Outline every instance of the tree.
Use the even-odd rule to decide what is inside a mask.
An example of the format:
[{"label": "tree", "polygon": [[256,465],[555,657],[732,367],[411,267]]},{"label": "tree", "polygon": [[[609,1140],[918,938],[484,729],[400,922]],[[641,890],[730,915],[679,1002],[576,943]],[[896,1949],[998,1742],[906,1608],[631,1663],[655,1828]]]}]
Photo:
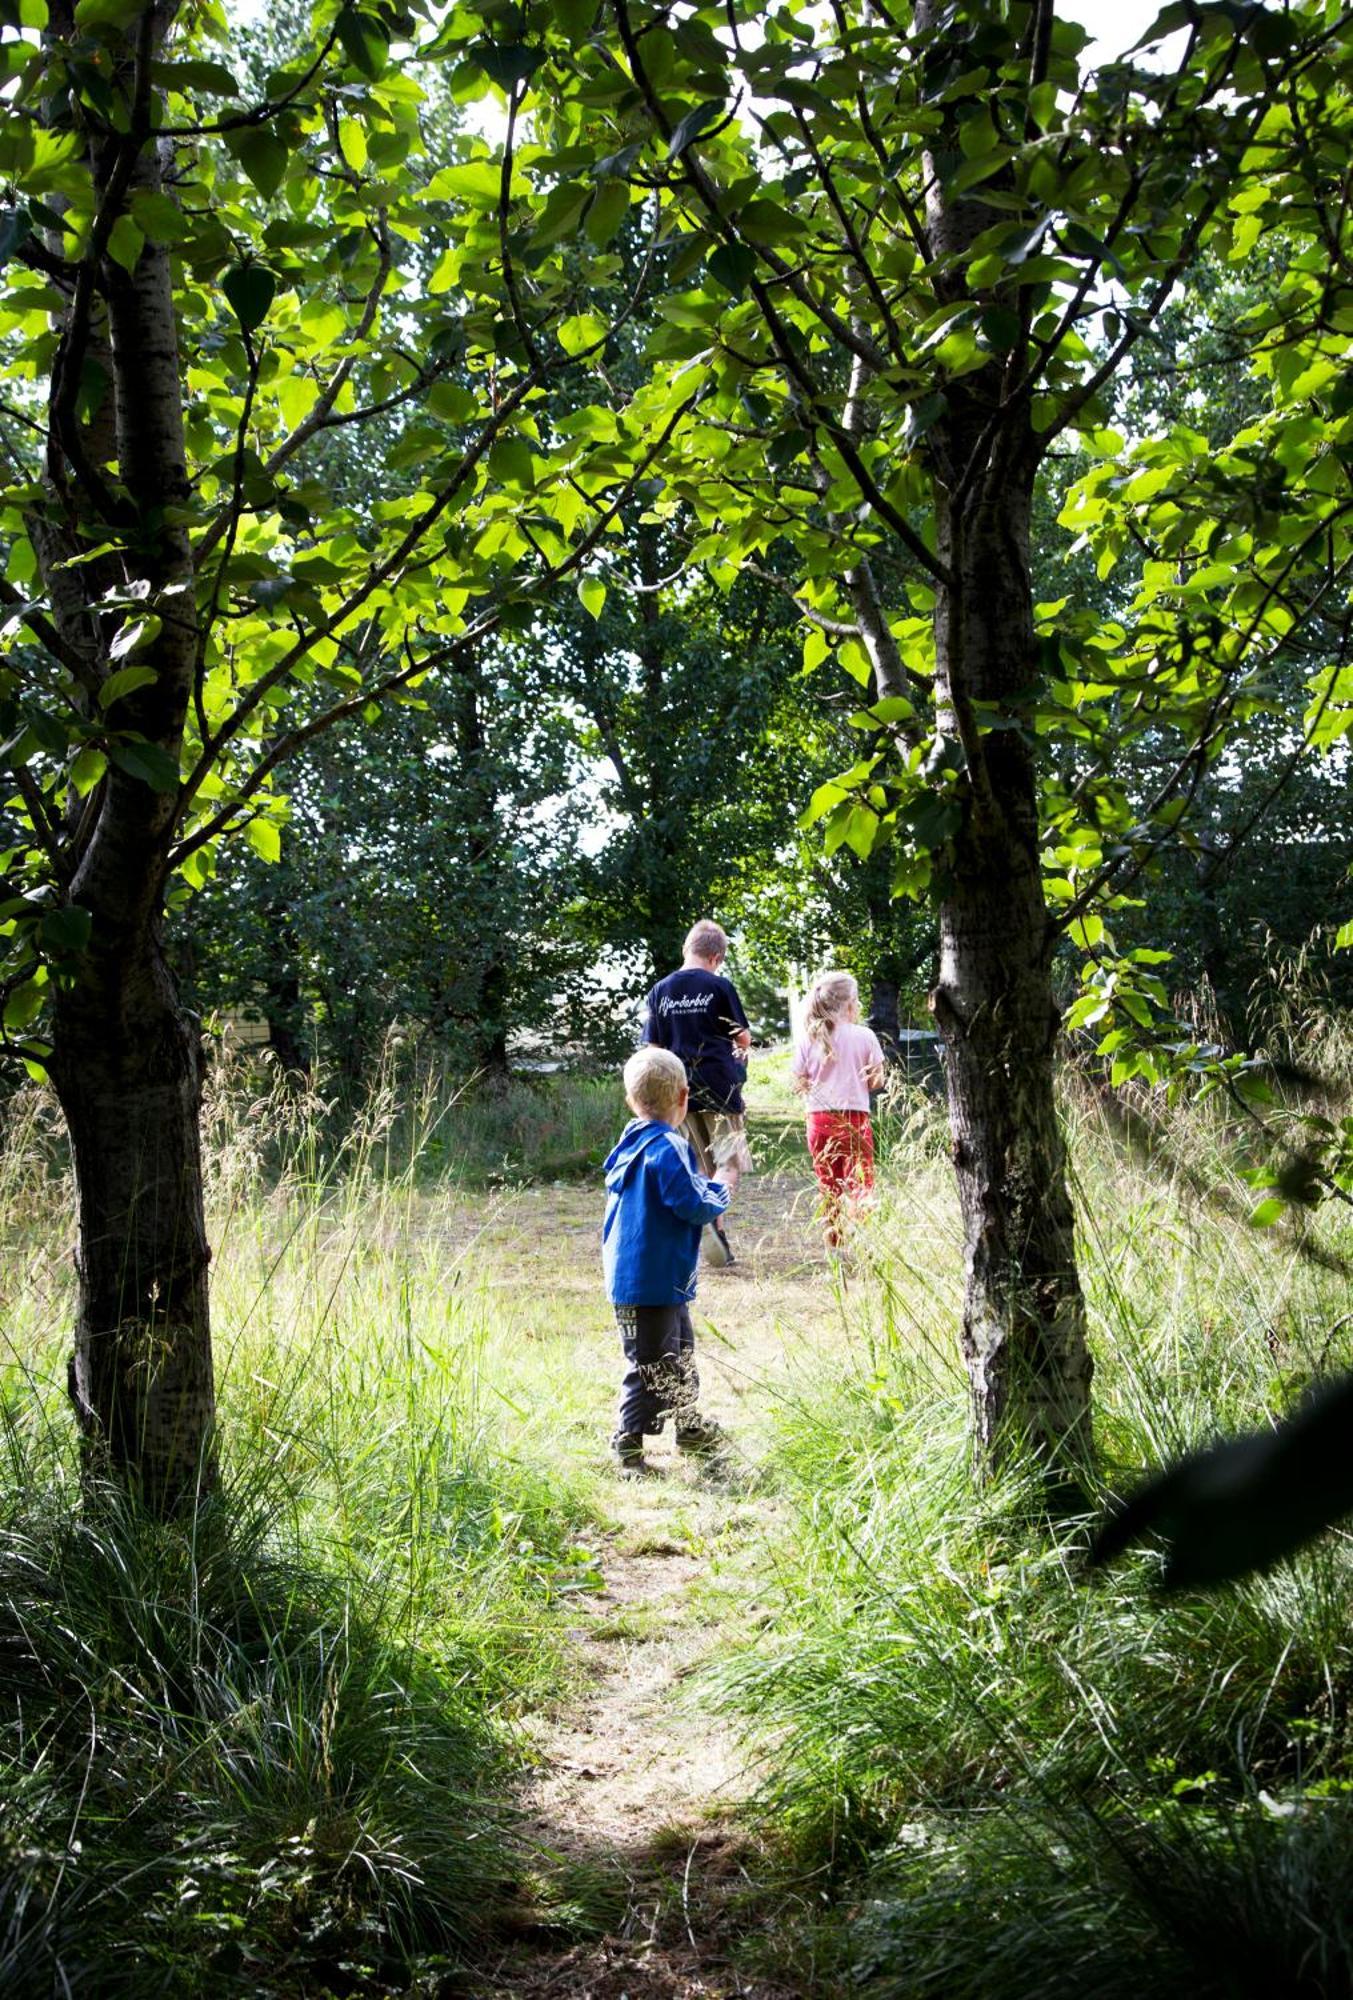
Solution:
[{"label": "tree", "polygon": [[322,735],[297,758],[290,779],[290,816],[279,861],[265,862],[242,842],[223,855],[216,874],[177,914],[171,945],[186,999],[198,1011],[246,1006],[263,1014],[274,1054],[286,1070],[308,1069],[315,1054],[352,1081],[361,1080],[392,1025],[406,1024],[463,1077],[506,1075],[510,1035],[547,1032],[553,1046],[587,959],[571,916],[580,885],[578,773],[572,729],[540,679],[518,671],[525,657],[489,649],[424,682],[419,708],[394,707],[360,732]]},{"label": "tree", "polygon": [[[287,805],[274,783],[289,758],[335,725],[360,725],[434,672],[474,660],[489,635],[529,621],[539,591],[583,568],[661,445],[611,418],[605,450],[541,429],[545,386],[601,349],[608,325],[578,307],[576,278],[537,245],[526,315],[508,215],[521,183],[514,127],[529,66],[494,35],[452,50],[426,5],[319,3],[310,36],[251,101],[220,54],[231,40],[218,0],[23,0],[0,9],[1,250],[6,260],[0,322],[13,387],[1,419],[13,477],[0,502],[6,561],[5,759],[24,835],[6,857],[5,1049],[52,1074],[70,1128],[78,1186],[80,1292],[71,1388],[90,1463],[126,1478],[159,1510],[190,1500],[211,1468],[213,1393],[199,1146],[200,1052],[165,962],[163,908],[171,883],[199,887],[220,841],[239,836],[275,856]],[[479,145],[450,163],[429,158],[420,126],[420,65],[444,64],[454,91],[502,86],[510,105],[503,161]],[[315,442],[340,430],[353,450],[398,411],[400,442],[381,453],[418,472],[382,495],[377,458],[360,504],[311,475]],[[593,266],[603,273],[630,194],[583,189]],[[425,285],[404,283],[412,244],[438,250]]]},{"label": "tree", "polygon": [[[630,406],[660,424],[694,381],[701,396],[665,452],[661,511],[687,505],[719,536],[719,561],[735,566],[791,541],[807,609],[851,630],[838,650],[877,726],[856,763],[813,801],[830,839],[864,854],[892,839],[895,889],[936,898],[941,952],[931,1003],[944,1038],[967,1271],[963,1332],[980,1453],[988,1465],[1021,1438],[1065,1468],[1088,1450],[1091,1370],[1053,1078],[1058,1029],[1051,964],[1064,937],[1085,956],[1087,991],[1070,1018],[1097,1024],[1117,1064],[1150,1068],[1131,1038],[1165,997],[1150,949],[1114,955],[1105,919],[1186,818],[1202,774],[1266,700],[1268,666],[1297,623],[1346,599],[1350,514],[1339,386],[1347,340],[1349,70],[1353,22],[1319,4],[1274,10],[1184,0],[1166,9],[1147,43],[1182,29],[1183,54],[1163,70],[1126,58],[1082,75],[1083,32],[1044,0],[834,1],[827,21],[803,4],[669,7],[609,0],[599,14],[533,9],[522,36],[539,68],[538,117],[559,165],[627,179],[645,193],[675,284],[648,352],[656,373]],[[1275,225],[1298,247],[1277,301],[1246,329],[1249,355],[1270,386],[1265,424],[1217,456],[1184,426],[1136,448],[1106,429],[1104,396],[1205,251],[1238,257]],[[1127,631],[1035,606],[1030,521],[1052,449],[1073,432],[1098,460],[1068,518],[1093,538],[1104,573],[1136,530],[1153,546]],[[1123,746],[1149,730],[1176,752],[1145,812],[1135,813],[1115,765]],[[1346,726],[1348,673],[1340,638],[1303,739]],[[906,591],[884,599],[880,557],[907,571]]]},{"label": "tree", "polygon": [[642,524],[636,511],[623,543],[608,552],[604,598],[600,578],[592,585],[591,606],[555,618],[550,674],[561,698],[580,718],[580,747],[593,765],[610,834],[585,866],[581,920],[596,950],[630,959],[641,990],[680,960],[682,940],[695,916],[716,908],[734,919],[749,882],[774,866],[802,792],[803,751],[799,733],[784,727],[798,664],[791,617],[778,593],[750,576],[726,579],[723,588],[690,562],[690,523]]}]

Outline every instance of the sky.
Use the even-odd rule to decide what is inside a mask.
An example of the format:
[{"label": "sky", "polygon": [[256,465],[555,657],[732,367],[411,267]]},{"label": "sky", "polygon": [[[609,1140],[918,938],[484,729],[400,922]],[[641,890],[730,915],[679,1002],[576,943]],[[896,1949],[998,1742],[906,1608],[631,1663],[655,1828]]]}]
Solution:
[{"label": "sky", "polygon": [[[1058,14],[1078,21],[1088,28],[1094,38],[1087,53],[1095,61],[1109,58],[1133,46],[1150,26],[1162,8],[1165,0],[1061,0]],[[228,12],[239,22],[255,20],[267,12],[268,0],[227,0]]]}]

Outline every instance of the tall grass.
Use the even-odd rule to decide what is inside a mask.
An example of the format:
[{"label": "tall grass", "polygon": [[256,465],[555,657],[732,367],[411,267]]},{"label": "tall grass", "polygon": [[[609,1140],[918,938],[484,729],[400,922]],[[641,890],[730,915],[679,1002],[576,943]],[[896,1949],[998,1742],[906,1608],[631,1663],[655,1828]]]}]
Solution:
[{"label": "tall grass", "polygon": [[63,1386],[72,1301],[64,1147],[48,1100],[32,1093],[10,1103],[0,1176],[6,1254],[6,1343],[0,1367],[0,1990],[12,1994],[173,1992],[259,1995],[400,1992],[465,1958],[512,1904],[523,1865],[507,1805],[521,1710],[557,1690],[565,1670],[559,1611],[596,1581],[587,1477],[557,1462],[555,1435],[572,1393],[563,1343],[515,1338],[474,1248],[484,1197],[459,1197],[420,1144],[466,1111],[401,1097],[387,1071],[336,1142],[322,1105],[234,1073],[218,1076],[207,1122],[223,1468],[220,1485],[186,1528],[157,1525],[114,1494],[80,1495]]},{"label": "tall grass", "polygon": [[[888,1997],[1201,1994],[1353,1993],[1353,1927],[1343,1910],[1353,1837],[1353,1537],[1337,1532],[1280,1570],[1224,1592],[1161,1601],[1151,1552],[1098,1575],[1086,1570],[1087,1520],[1032,1530],[1037,1513],[1020,1471],[975,1494],[965,1448],[966,1390],[951,1354],[961,1257],[941,1161],[940,1115],[913,1101],[894,1131],[888,1187],[863,1276],[850,1290],[851,1344],[782,1401],[772,1464],[786,1497],[770,1626],[714,1674],[714,1693],[744,1724],[763,1761],[762,1802],[817,1882],[857,1915],[842,1927],[842,1953],[860,1990]],[[1125,1151],[1122,1123],[1080,1092],[1069,1103],[1096,1366],[1097,1421],[1105,1494],[1188,1445],[1287,1408],[1313,1370],[1348,1362],[1347,1273],[1353,1235],[1339,1210],[1276,1232],[1250,1228],[1241,1128],[1217,1106],[1152,1107],[1152,1147]]]},{"label": "tall grass", "polygon": [[625,1114],[616,1073],[516,1074],[504,1079],[453,1071],[435,1051],[395,1029],[386,1036],[372,1072],[356,1092],[350,1082],[319,1072],[309,1079],[283,1077],[271,1060],[240,1050],[226,1033],[215,1043],[207,1107],[208,1154],[217,1168],[249,1162],[276,1179],[315,1187],[348,1180],[362,1169],[383,1183],[397,1183],[411,1176],[425,1185],[491,1189],[525,1182],[575,1178],[598,1169]]},{"label": "tall grass", "polygon": [[[114,1494],[80,1496],[63,1387],[72,1299],[67,1161],[50,1101],[32,1092],[8,1104],[0,1162],[0,1991],[310,1996],[433,1991],[517,1905],[524,1863],[508,1806],[522,1711],[556,1694],[568,1672],[562,1613],[599,1579],[591,1547],[597,1498],[578,1436],[599,1431],[574,1327],[555,1322],[582,1273],[551,1273],[549,1302],[499,1269],[516,1250],[497,1221],[511,1182],[555,1179],[601,1155],[621,1114],[612,1081],[492,1095],[454,1090],[392,1049],[359,1107],[218,1067],[207,1118],[223,1476],[186,1532],[147,1521]],[[1274,1574],[1217,1595],[1160,1602],[1150,1553],[1090,1577],[1082,1521],[1039,1532],[1019,1469],[979,1495],[968,1478],[966,1389],[954,1357],[962,1258],[940,1108],[904,1090],[881,1116],[882,1206],[809,1338],[787,1342],[759,1508],[769,1623],[716,1671],[715,1690],[762,1756],[762,1804],[824,1909],[835,1909],[853,1986],[879,1997],[1353,1993],[1353,1946],[1342,1890],[1353,1853],[1353,1542],[1337,1533]],[[1139,1103],[1135,1122],[1069,1093],[1105,1493],[1198,1439],[1281,1412],[1313,1371],[1348,1359],[1347,1225],[1332,1211],[1266,1232],[1250,1228],[1252,1138],[1224,1105]],[[762,1125],[799,1160],[799,1111],[766,1064]],[[1335,1080],[1353,1075],[1337,1021],[1317,1025]]]}]

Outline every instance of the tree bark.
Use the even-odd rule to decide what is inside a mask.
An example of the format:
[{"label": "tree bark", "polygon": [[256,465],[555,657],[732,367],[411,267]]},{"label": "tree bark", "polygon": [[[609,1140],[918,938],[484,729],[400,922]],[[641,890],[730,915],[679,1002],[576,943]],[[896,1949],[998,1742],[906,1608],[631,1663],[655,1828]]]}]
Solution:
[{"label": "tree bark", "polygon": [[174,1513],[211,1481],[215,1408],[208,1303],[208,1262],[200,1150],[202,1065],[199,1036],[177,1001],[155,921],[140,932],[91,947],[85,972],[56,1002],[52,1074],[70,1131],[77,1187],[79,1304],[69,1383],[90,1471],[128,1484],[158,1514]]},{"label": "tree bark", "polygon": [[[1054,1093],[1054,1056],[1060,1023],[1050,984],[1054,937],[1042,891],[1035,770],[1030,743],[1018,720],[1019,700],[1032,680],[1033,642],[1029,547],[1032,452],[993,472],[959,526],[941,493],[938,546],[954,586],[940,591],[936,614],[940,725],[973,752],[948,884],[940,906],[940,967],[930,1004],[949,1051],[946,1066],[953,1155],[963,1217],[966,1279],[961,1343],[971,1385],[978,1462],[992,1471],[1021,1443],[1063,1473],[1089,1455],[1091,1374],[1063,1139]],[[1012,725],[976,740],[973,701],[996,703]]]},{"label": "tree bark", "polygon": [[[1011,355],[945,384],[943,415],[926,439],[936,507],[937,554],[949,580],[936,591],[936,740],[947,739],[962,822],[940,867],[940,961],[930,1004],[944,1041],[953,1156],[964,1226],[965,1282],[962,1347],[971,1387],[977,1464],[993,1472],[1020,1446],[1032,1448],[1056,1479],[1073,1479],[1091,1450],[1090,1387],[1092,1372],[1054,1080],[1054,1055],[1060,1024],[1050,981],[1055,938],[1042,888],[1037,778],[1026,702],[1036,679],[1030,551],[1032,496],[1043,445],[1031,422],[1031,394],[1025,374],[1027,327]],[[938,137],[927,146],[926,228],[931,252],[945,272],[940,285],[957,303],[971,298],[964,261],[976,238],[1002,214],[978,193],[955,195],[949,185],[962,106],[948,101]],[[1052,4],[1039,0],[1029,15],[1025,53],[1031,84],[1046,70]],[[939,45],[959,26],[938,0],[916,0],[915,23]]]},{"label": "tree bark", "polygon": [[[466,862],[476,882],[496,884],[512,866],[500,814],[498,785],[484,721],[484,674],[479,655],[472,655],[459,665],[456,687],[456,734],[466,805]],[[507,943],[497,926],[481,922],[469,944],[475,955],[474,972],[475,1012],[473,1023],[474,1062],[490,1089],[502,1090],[510,1079],[507,1032],[513,993]],[[496,889],[479,904],[481,909],[500,907]]]},{"label": "tree bark", "polygon": [[899,989],[896,981],[877,971],[871,979],[867,1023],[878,1039],[886,1055],[892,1059],[896,1058],[900,1030]]}]

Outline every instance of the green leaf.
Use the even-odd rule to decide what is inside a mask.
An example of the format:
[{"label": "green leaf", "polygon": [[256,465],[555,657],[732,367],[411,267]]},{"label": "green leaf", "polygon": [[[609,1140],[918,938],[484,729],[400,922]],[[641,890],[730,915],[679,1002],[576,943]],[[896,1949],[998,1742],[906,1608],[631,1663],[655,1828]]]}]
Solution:
[{"label": "green leaf", "polygon": [[6,1029],[12,1032],[23,1030],[40,1013],[46,997],[46,985],[34,980],[22,985],[9,995],[4,1006],[3,1022]]},{"label": "green leaf", "polygon": [[576,355],[587,349],[596,347],[604,338],[607,330],[607,322],[597,313],[584,313],[569,316],[560,322],[557,332],[560,344],[568,355]]},{"label": "green leaf", "polygon": [[270,199],[279,189],[286,172],[290,156],[288,149],[275,132],[267,127],[257,127],[233,136],[228,144],[249,179],[266,199]]},{"label": "green leaf", "polygon": [[87,745],[77,756],[71,765],[69,778],[78,796],[85,797],[102,778],[107,767],[107,759],[103,752]]},{"label": "green leaf", "polygon": [[274,274],[263,265],[252,263],[233,267],[221,278],[221,287],[243,329],[251,333],[266,317],[277,291],[277,280]]},{"label": "green leaf", "polygon": [[502,437],[495,444],[489,456],[488,468],[491,479],[506,486],[528,491],[535,487],[534,464],[530,447],[524,439],[517,437]]},{"label": "green leaf", "polygon": [[708,100],[696,106],[681,119],[674,130],[668,146],[668,159],[674,161],[679,159],[696,139],[718,122],[724,115],[724,100]]},{"label": "green leaf", "polygon": [[593,169],[593,179],[600,181],[610,178],[630,180],[635,162],[643,151],[641,143],[634,142],[616,152],[603,157],[597,161]]},{"label": "green leaf", "polygon": [[806,829],[810,827],[841,803],[847,795],[841,786],[833,781],[827,781],[816,788],[798,822],[801,828]]},{"label": "green leaf", "polygon": [[340,11],[335,25],[338,38],[350,63],[370,79],[374,80],[383,74],[389,60],[389,37],[380,20],[351,6],[345,6]]},{"label": "green leaf", "polygon": [[250,846],[267,863],[274,864],[280,861],[282,851],[280,830],[275,822],[270,819],[259,817],[250,821],[245,829],[245,836]]},{"label": "green leaf", "polygon": [[550,11],[570,45],[576,47],[586,41],[596,21],[597,15],[597,0],[549,0]]},{"label": "green leaf", "polygon": [[106,711],[116,702],[136,689],[154,682],[158,677],[154,669],[147,666],[130,666],[113,673],[99,689],[99,707]]},{"label": "green leaf", "polygon": [[1196,21],[1197,11],[1193,0],[1171,0],[1144,35],[1124,54],[1130,56],[1161,41],[1180,29],[1191,25]]},{"label": "green leaf", "polygon": [[1279,1196],[1269,1196],[1258,1203],[1252,1211],[1249,1218],[1252,1225],[1260,1227],[1270,1227],[1282,1218],[1286,1205]]},{"label": "green leaf", "polygon": [[361,121],[350,117],[338,121],[338,141],[339,149],[346,163],[354,172],[361,173],[367,165],[368,150],[366,133]]},{"label": "green leaf", "polygon": [[878,836],[880,824],[877,814],[867,807],[857,804],[852,807],[844,829],[844,842],[862,860],[867,860],[873,851]]},{"label": "green leaf", "polygon": [[109,233],[107,249],[110,257],[130,274],[134,272],[145,242],[144,234],[131,215],[124,213],[117,217]]},{"label": "green leaf", "polygon": [[914,847],[932,852],[941,849],[960,828],[962,817],[960,810],[951,799],[928,792],[908,806],[902,814]]},{"label": "green leaf", "polygon": [[597,577],[584,577],[579,579],[578,590],[579,600],[583,607],[594,620],[599,619],[607,594],[607,586]]},{"label": "green leaf", "polygon": [[522,43],[503,43],[483,41],[471,45],[467,52],[470,59],[506,93],[510,95],[518,85],[526,83],[545,59],[545,50]]},{"label": "green leaf", "polygon": [[[124,625],[114,638],[109,648],[109,658],[115,660],[125,658],[142,646],[153,642],[162,629],[162,620],[155,614],[147,614]],[[136,669],[137,673],[150,670]]]},{"label": "green leaf", "polygon": [[169,793],[177,790],[179,783],[179,770],[176,762],[160,746],[147,742],[125,742],[110,746],[108,754],[111,762],[128,775],[146,784],[158,792]]},{"label": "green leaf", "polygon": [[737,223],[740,231],[757,242],[772,245],[796,240],[804,234],[804,225],[798,217],[780,203],[772,200],[759,198],[746,203],[738,212]]},{"label": "green leaf", "polygon": [[144,236],[153,243],[174,245],[183,242],[189,233],[189,224],[176,202],[164,192],[146,189],[133,194],[130,205],[133,218]]},{"label": "green leaf", "polygon": [[206,59],[188,59],[152,63],[152,77],[156,83],[183,94],[196,92],[209,95],[235,97],[241,96],[240,87],[233,73],[222,63]]},{"label": "green leaf", "polygon": [[564,182],[551,190],[540,212],[539,219],[532,233],[532,245],[543,248],[571,234],[576,228],[591,200],[591,189],[584,183]]},{"label": "green leaf", "polygon": [[1021,339],[1022,328],[1019,316],[1010,308],[1003,306],[992,306],[982,309],[979,322],[982,334],[987,343],[995,352],[1004,354],[1012,351]]},{"label": "green leaf", "polygon": [[39,941],[43,951],[54,956],[68,956],[80,953],[87,947],[91,929],[91,912],[81,907],[74,905],[45,911],[39,926]]},{"label": "green leaf", "polygon": [[474,393],[463,384],[451,382],[437,382],[429,391],[426,401],[428,410],[441,421],[453,424],[467,423],[476,416],[479,406]]},{"label": "green leaf", "polygon": [[742,297],[750,280],[756,272],[758,261],[755,251],[747,245],[735,242],[721,245],[707,258],[707,268],[711,276],[735,297]]},{"label": "green leaf", "polygon": [[590,241],[598,247],[604,247],[615,236],[628,214],[630,205],[630,190],[627,182],[620,180],[608,180],[599,185],[588,209],[584,225],[585,232]]},{"label": "green leaf", "polygon": [[102,408],[109,385],[109,379],[106,371],[95,357],[87,354],[82,361],[76,405],[78,415],[83,422],[92,422]]},{"label": "green leaf", "polygon": [[108,27],[125,29],[146,11],[146,0],[78,0],[74,15],[76,30],[87,31]]},{"label": "green leaf", "polygon": [[0,215],[0,270],[32,232],[32,221],[28,211],[11,209]]},{"label": "green leaf", "polygon": [[1335,949],[1342,950],[1353,949],[1353,920],[1340,926],[1335,935],[1334,943]]},{"label": "green leaf", "polygon": [[932,427],[946,414],[948,407],[947,399],[941,391],[935,391],[908,407],[905,420],[904,439],[909,448],[914,448]]}]

